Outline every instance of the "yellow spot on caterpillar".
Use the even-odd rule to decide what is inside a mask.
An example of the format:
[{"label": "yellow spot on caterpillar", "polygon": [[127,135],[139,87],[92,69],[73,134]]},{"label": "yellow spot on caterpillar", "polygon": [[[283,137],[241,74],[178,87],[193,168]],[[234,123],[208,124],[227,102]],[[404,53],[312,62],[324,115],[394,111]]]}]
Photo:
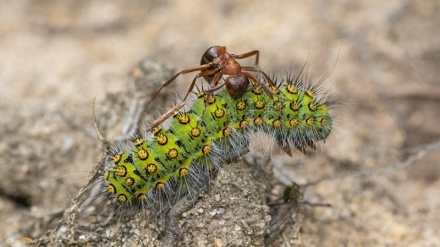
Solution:
[{"label": "yellow spot on caterpillar", "polygon": [[205,97],[206,94],[202,91],[197,93],[197,98],[201,98]]},{"label": "yellow spot on caterpillar", "polygon": [[121,161],[122,156],[122,152],[120,152],[113,157],[113,161],[116,165],[117,164]]},{"label": "yellow spot on caterpillar", "polygon": [[178,155],[178,150],[173,148],[174,149],[169,150],[168,155],[169,158],[173,159],[177,157]]},{"label": "yellow spot on caterpillar", "polygon": [[247,120],[241,120],[239,124],[240,128],[244,128],[243,129],[248,127],[249,123]]},{"label": "yellow spot on caterpillar", "polygon": [[161,190],[165,188],[165,184],[162,182],[160,181],[155,184],[155,188]]},{"label": "yellow spot on caterpillar", "polygon": [[293,101],[295,102],[291,102],[290,105],[290,109],[293,111],[298,111],[300,107],[300,106],[297,102]]},{"label": "yellow spot on caterpillar", "polygon": [[280,91],[277,87],[273,86],[270,86],[270,88],[273,94],[279,94],[280,92]]},{"label": "yellow spot on caterpillar", "polygon": [[127,200],[127,196],[123,194],[120,194],[118,197],[118,201],[121,203],[125,203]]},{"label": "yellow spot on caterpillar", "polygon": [[146,194],[143,193],[138,195],[138,200],[142,201],[145,200],[146,200],[147,196],[146,198]]},{"label": "yellow spot on caterpillar", "polygon": [[200,128],[196,127],[195,129],[194,127],[191,131],[191,136],[195,137],[199,137],[201,135],[201,131]]},{"label": "yellow spot on caterpillar", "polygon": [[323,125],[327,125],[328,122],[327,119],[323,118],[321,121],[322,126]]},{"label": "yellow spot on caterpillar", "polygon": [[262,125],[264,121],[263,120],[261,117],[258,117],[254,119],[254,125],[258,126]]},{"label": "yellow spot on caterpillar", "polygon": [[188,175],[189,171],[187,168],[180,168],[179,171],[179,175],[180,177],[184,177]]},{"label": "yellow spot on caterpillar", "polygon": [[153,130],[153,134],[154,136],[162,130],[160,127],[154,127]]},{"label": "yellow spot on caterpillar", "polygon": [[188,124],[190,121],[190,119],[188,115],[184,113],[178,116],[179,123],[184,124]]},{"label": "yellow spot on caterpillar", "polygon": [[274,109],[278,111],[281,111],[283,108],[283,104],[281,102],[277,101],[275,101],[273,107],[274,105]]},{"label": "yellow spot on caterpillar", "polygon": [[135,180],[131,177],[127,177],[125,181],[128,186],[132,186],[135,182]]},{"label": "yellow spot on caterpillar", "polygon": [[216,110],[215,110],[214,114],[216,118],[221,118],[225,115],[225,111],[221,108],[220,108]]},{"label": "yellow spot on caterpillar", "polygon": [[308,105],[308,109],[309,107],[310,111],[312,111],[312,112],[316,110],[317,108],[316,104],[315,104],[312,102],[311,101]]},{"label": "yellow spot on caterpillar", "polygon": [[104,174],[104,178],[107,182],[108,181],[110,173],[108,172],[110,171],[105,171]]},{"label": "yellow spot on caterpillar", "polygon": [[225,137],[229,136],[232,132],[232,129],[229,127],[225,127],[227,128],[224,128],[222,132],[224,137]]},{"label": "yellow spot on caterpillar", "polygon": [[322,104],[321,106],[324,111],[328,111],[328,108],[326,104]]},{"label": "yellow spot on caterpillar", "polygon": [[107,188],[107,192],[110,194],[116,194],[116,188],[113,184],[109,184]]},{"label": "yellow spot on caterpillar", "polygon": [[239,110],[244,110],[246,107],[246,103],[242,101],[240,101],[236,103],[236,109]]},{"label": "yellow spot on caterpillar", "polygon": [[291,126],[295,127],[295,126],[299,125],[297,124],[299,123],[297,119],[293,118],[289,121],[289,122]]},{"label": "yellow spot on caterpillar", "polygon": [[151,174],[151,173],[155,173],[157,170],[157,166],[154,164],[150,164],[146,167],[146,171]]},{"label": "yellow spot on caterpillar", "polygon": [[125,166],[118,166],[116,170],[116,174],[121,177],[125,177],[127,173],[127,170]]},{"label": "yellow spot on caterpillar", "polygon": [[158,134],[156,138],[157,142],[161,145],[166,145],[168,141],[168,137],[165,135],[161,133],[159,134]]},{"label": "yellow spot on caterpillar", "polygon": [[297,87],[293,84],[291,84],[289,83],[286,88],[289,93],[293,94],[297,94],[298,90],[297,92]]},{"label": "yellow spot on caterpillar", "polygon": [[314,92],[310,90],[308,90],[306,91],[306,95],[307,95],[312,98],[316,97],[315,96]]},{"label": "yellow spot on caterpillar", "polygon": [[146,160],[149,156],[149,155],[148,151],[144,150],[140,150],[139,149],[138,154],[139,159],[144,160]]},{"label": "yellow spot on caterpillar", "polygon": [[253,89],[253,93],[259,95],[263,93],[263,88],[260,86],[258,86]]},{"label": "yellow spot on caterpillar", "polygon": [[209,99],[209,100],[208,104],[212,104],[216,102],[216,100],[214,96],[211,96]]},{"label": "yellow spot on caterpillar", "polygon": [[314,120],[312,116],[311,118],[306,119],[306,123],[310,126],[314,124]]},{"label": "yellow spot on caterpillar", "polygon": [[136,141],[134,143],[136,147],[137,147],[141,146],[144,142],[145,141],[141,138],[140,138],[136,139]]},{"label": "yellow spot on caterpillar", "polygon": [[206,155],[211,151],[210,145],[204,145],[202,148],[202,153]]},{"label": "yellow spot on caterpillar", "polygon": [[265,107],[265,103],[262,101],[256,101],[254,104],[257,109],[263,109]]},{"label": "yellow spot on caterpillar", "polygon": [[277,128],[282,126],[282,124],[281,120],[277,119],[273,121],[273,126],[276,127],[277,127]]}]

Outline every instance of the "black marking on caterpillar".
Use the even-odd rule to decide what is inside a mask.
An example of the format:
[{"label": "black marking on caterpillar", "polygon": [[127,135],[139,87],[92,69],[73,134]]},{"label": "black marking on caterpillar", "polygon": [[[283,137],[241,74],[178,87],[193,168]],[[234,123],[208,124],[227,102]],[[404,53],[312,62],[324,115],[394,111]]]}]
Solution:
[{"label": "black marking on caterpillar", "polygon": [[234,99],[224,89],[212,96],[207,104],[205,104],[206,95],[202,92],[197,93],[197,99],[188,111],[182,110],[173,116],[169,128],[154,127],[151,138],[136,131],[129,144],[114,146],[109,152],[111,159],[107,164],[103,177],[106,194],[118,206],[137,205],[141,207],[146,206],[159,211],[185,195],[192,195],[215,173],[221,164],[248,152],[249,134],[258,131],[263,131],[272,135],[284,151],[290,154],[292,147],[304,151],[309,147],[314,148],[316,142],[326,139],[332,131],[333,117],[330,110],[334,102],[331,97],[321,92],[320,87],[321,81],[316,85],[304,81],[302,73],[296,77],[288,76],[286,80],[276,80],[276,87],[268,85],[273,97],[263,92],[261,85],[250,84],[248,92],[241,97]]}]

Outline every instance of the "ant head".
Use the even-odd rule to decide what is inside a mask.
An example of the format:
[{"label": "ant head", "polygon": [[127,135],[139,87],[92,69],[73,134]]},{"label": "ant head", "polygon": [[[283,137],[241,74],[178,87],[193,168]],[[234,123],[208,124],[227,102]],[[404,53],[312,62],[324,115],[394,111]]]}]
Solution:
[{"label": "ant head", "polygon": [[247,76],[241,73],[240,74],[227,77],[225,82],[226,86],[226,89],[229,95],[233,98],[239,98],[243,96],[246,92],[249,86],[249,80]]}]

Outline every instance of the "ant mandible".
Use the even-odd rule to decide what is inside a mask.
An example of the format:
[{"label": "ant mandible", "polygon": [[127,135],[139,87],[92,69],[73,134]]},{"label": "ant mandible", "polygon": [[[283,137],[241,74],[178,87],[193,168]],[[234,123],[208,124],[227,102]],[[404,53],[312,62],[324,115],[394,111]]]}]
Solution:
[{"label": "ant mandible", "polygon": [[[250,83],[249,79],[253,80],[256,83],[254,87],[261,86],[269,97],[273,98],[272,93],[253,75],[248,72],[254,72],[261,73],[270,86],[276,87],[276,86],[267,74],[258,67],[259,55],[259,51],[257,50],[252,51],[242,54],[237,55],[228,53],[225,46],[212,46],[206,50],[201,59],[201,64],[202,65],[182,70],[163,84],[148,103],[145,109],[151,104],[158,95],[162,89],[169,85],[180,75],[197,71],[201,71],[194,78],[182,102],[184,102],[193,89],[198,78],[204,77],[210,85],[210,89],[206,91],[208,94],[206,101],[208,101],[213,92],[226,85],[227,92],[234,98],[241,98],[247,91]],[[256,61],[255,66],[241,66],[236,60],[250,57],[256,55]],[[217,86],[218,82],[222,75],[228,75],[224,84]]]}]

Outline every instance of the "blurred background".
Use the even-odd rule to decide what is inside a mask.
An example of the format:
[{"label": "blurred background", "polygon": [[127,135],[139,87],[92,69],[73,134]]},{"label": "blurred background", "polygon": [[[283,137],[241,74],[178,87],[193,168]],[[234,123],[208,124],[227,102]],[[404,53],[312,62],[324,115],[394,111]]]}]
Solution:
[{"label": "blurred background", "polygon": [[[92,165],[99,161],[101,154],[93,126],[92,103],[95,98],[99,102],[130,97],[129,84],[130,73],[140,60],[149,57],[176,71],[199,64],[202,53],[211,45],[225,45],[231,53],[239,54],[258,49],[260,53],[260,67],[266,72],[282,76],[290,71],[295,75],[306,62],[308,76],[318,81],[327,75],[322,87],[337,94],[340,103],[334,113],[336,120],[334,134],[309,157],[275,157],[277,179],[290,181],[279,174],[293,174],[305,183],[324,179],[306,191],[306,201],[328,203],[332,207],[308,207],[299,236],[286,236],[286,243],[310,246],[350,246],[375,245],[440,246],[439,150],[440,131],[438,127],[440,120],[440,2],[435,0],[355,1],[344,0],[326,1],[202,1],[104,1],[46,0],[36,1],[0,1],[0,173],[0,240],[25,236],[37,237],[47,229],[40,228],[39,222],[48,221],[44,216],[64,209],[78,189],[86,180]],[[191,75],[180,77],[173,91],[186,91]],[[252,64],[254,60],[246,60],[242,62]],[[155,91],[157,86],[145,89]]]}]

